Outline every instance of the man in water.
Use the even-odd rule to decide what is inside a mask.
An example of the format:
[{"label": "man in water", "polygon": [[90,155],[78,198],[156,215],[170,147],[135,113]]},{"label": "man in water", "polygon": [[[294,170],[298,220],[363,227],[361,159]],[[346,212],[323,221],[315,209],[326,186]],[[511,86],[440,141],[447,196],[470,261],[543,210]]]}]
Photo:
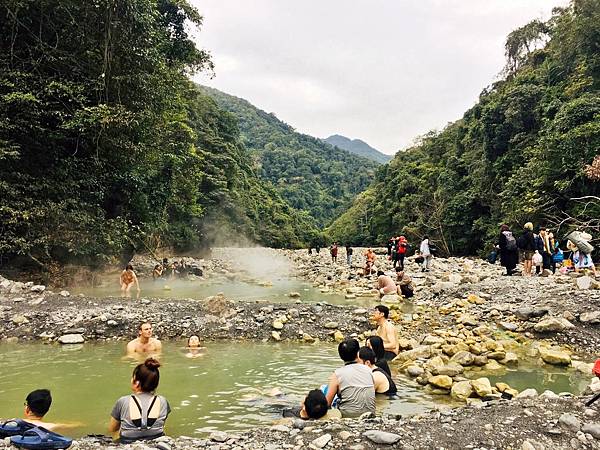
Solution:
[{"label": "man in water", "polygon": [[330,378],[326,393],[327,405],[331,405],[336,394],[338,395],[340,399],[338,408],[343,417],[357,417],[366,412],[375,412],[375,390],[371,370],[363,364],[359,364],[358,356],[359,344],[356,339],[346,339],[339,344],[338,349],[339,356],[344,362],[344,366],[336,369]]},{"label": "man in water", "polygon": [[373,320],[377,323],[378,326],[375,334],[383,339],[385,353],[384,356],[384,360],[390,361],[398,355],[399,349],[398,333],[396,327],[388,320],[389,316],[389,308],[384,305],[377,305],[374,310],[372,316]]},{"label": "man in water", "polygon": [[67,424],[47,422],[43,420],[50,408],[52,401],[52,399],[50,391],[46,389],[38,389],[29,393],[26,398],[24,412],[24,420],[37,426],[41,426],[51,431],[58,428],[69,428],[81,425],[80,423],[71,423]]},{"label": "man in water", "polygon": [[398,288],[392,278],[384,273],[382,270],[377,272],[378,277],[377,281],[376,288],[379,292],[380,298],[386,295],[391,294],[395,294],[398,292]]},{"label": "man in water", "polygon": [[157,354],[161,352],[162,348],[162,343],[157,339],[152,337],[152,325],[148,322],[144,322],[139,326],[138,337],[134,339],[127,344],[127,354]]}]

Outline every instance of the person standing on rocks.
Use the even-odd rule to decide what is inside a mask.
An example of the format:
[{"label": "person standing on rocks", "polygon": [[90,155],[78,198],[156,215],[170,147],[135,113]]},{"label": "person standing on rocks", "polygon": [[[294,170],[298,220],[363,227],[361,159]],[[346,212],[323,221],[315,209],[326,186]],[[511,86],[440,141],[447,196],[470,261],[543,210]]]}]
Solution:
[{"label": "person standing on rocks", "polygon": [[422,241],[420,245],[420,254],[423,258],[422,269],[423,272],[429,272],[431,265],[432,254],[430,249],[428,236],[424,236]]},{"label": "person standing on rocks", "polygon": [[406,254],[408,250],[408,244],[407,239],[403,236],[399,236],[396,246],[397,246],[396,253],[396,259],[394,262],[394,266],[395,268],[397,263],[399,268],[400,266],[401,271],[404,271],[404,261]]},{"label": "person standing on rocks", "polygon": [[127,344],[127,352],[129,355],[142,354],[160,354],[162,347],[162,343],[157,339],[151,336],[153,331],[152,326],[149,322],[145,322],[140,325],[138,331],[138,337]]},{"label": "person standing on rocks", "polygon": [[330,407],[336,394],[340,397],[338,408],[343,417],[357,417],[367,412],[375,413],[375,391],[372,373],[370,369],[364,365],[359,363],[358,354],[360,346],[356,339],[347,339],[338,344],[338,352],[340,357],[344,362],[344,366],[335,370],[330,378],[326,394],[327,403]]},{"label": "person standing on rocks", "polygon": [[330,248],[330,252],[332,260],[333,263],[337,263],[337,261],[338,247],[336,242],[334,242],[332,246]]},{"label": "person standing on rocks", "polygon": [[346,249],[347,263],[350,268],[352,265],[352,261],[353,249],[351,246],[347,245],[346,244]]},{"label": "person standing on rocks", "polygon": [[131,287],[135,284],[139,294],[140,290],[138,279],[132,265],[128,264],[122,272],[120,276],[120,282],[122,294],[125,296],[130,297],[130,293]]},{"label": "person standing on rocks", "polygon": [[554,241],[553,234],[544,227],[542,227],[539,232],[539,236],[542,242],[542,252],[541,252],[543,259],[543,269],[552,269],[552,257],[554,246]]},{"label": "person standing on rocks", "polygon": [[376,256],[372,249],[368,247],[368,249],[365,253],[366,261],[366,265],[364,271],[364,276],[371,275],[372,269],[374,265],[376,257]]},{"label": "person standing on rocks", "polygon": [[389,308],[384,305],[377,305],[374,310],[372,316],[373,320],[377,323],[376,335],[382,338],[385,352],[384,356],[384,360],[391,361],[398,355],[399,349],[398,333],[396,328],[389,320]]},{"label": "person standing on rocks", "polygon": [[500,251],[500,257],[501,265],[506,268],[506,276],[510,276],[513,274],[518,262],[518,251],[517,242],[510,229],[507,224],[502,224],[500,228],[500,234],[498,243]]},{"label": "person standing on rocks", "polygon": [[524,230],[522,235],[519,238],[517,242],[520,252],[522,256],[524,268],[523,272],[524,276],[532,276],[532,265],[533,267],[532,259],[536,248],[535,239],[533,232],[533,225],[531,222],[527,222],[524,226]]}]

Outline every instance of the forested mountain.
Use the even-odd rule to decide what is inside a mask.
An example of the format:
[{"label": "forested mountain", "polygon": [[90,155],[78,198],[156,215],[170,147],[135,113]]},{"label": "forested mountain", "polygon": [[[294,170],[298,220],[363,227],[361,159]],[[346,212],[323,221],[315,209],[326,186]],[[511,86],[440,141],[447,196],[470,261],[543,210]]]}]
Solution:
[{"label": "forested mountain", "polygon": [[426,233],[449,253],[473,254],[496,241],[500,223],[507,223],[518,233],[526,221],[550,226],[559,237],[563,237],[567,229],[579,226],[592,231],[597,239],[600,227],[600,2],[596,0],[574,0],[569,7],[555,9],[552,18],[544,23],[535,21],[511,33],[506,40],[507,63],[504,78],[482,92],[478,102],[459,119],[442,131],[424,136],[419,145],[397,154],[393,161],[378,170],[376,181],[328,230],[332,238],[344,242],[382,242],[390,234],[403,233],[414,242]]},{"label": "forested mountain", "polygon": [[347,151],[335,148],[319,139],[295,132],[294,129],[274,116],[255,107],[245,100],[224,93],[212,88],[200,87],[224,109],[232,113],[237,118],[243,144],[251,151],[253,164],[260,176],[274,185],[277,190],[293,208],[310,214],[318,225],[325,225],[350,206],[352,199],[373,181],[377,164],[373,161],[351,154]]},{"label": "forested mountain", "polygon": [[240,138],[236,119],[196,89],[187,76],[195,71],[213,69],[209,54],[196,47],[187,34],[190,26],[200,26],[202,17],[186,1],[106,0],[25,0],[17,2],[4,2],[0,11],[0,262],[29,260],[46,270],[68,261],[93,264],[112,259],[122,252],[130,255],[133,248],[144,249],[170,245],[182,251],[210,245],[216,239],[242,235],[267,245],[298,245],[315,237],[310,218],[292,210],[274,189],[257,178]]},{"label": "forested mountain", "polygon": [[344,136],[335,134],[323,140],[331,145],[347,151],[383,164],[389,162],[392,158],[392,156],[384,154],[380,152],[363,141],[359,139],[354,139],[352,140]]}]

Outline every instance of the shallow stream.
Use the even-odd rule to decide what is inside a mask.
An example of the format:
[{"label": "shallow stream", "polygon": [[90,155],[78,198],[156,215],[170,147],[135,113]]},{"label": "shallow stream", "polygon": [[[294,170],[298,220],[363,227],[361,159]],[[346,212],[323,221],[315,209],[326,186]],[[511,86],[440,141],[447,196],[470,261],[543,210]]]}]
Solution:
[{"label": "shallow stream", "polygon": [[[328,376],[341,364],[334,344],[311,345],[276,343],[209,343],[202,357],[188,358],[184,349],[172,341],[164,344],[159,392],[169,400],[173,411],[167,423],[167,432],[172,435],[202,435],[213,430],[235,431],[274,423],[281,415],[281,408],[298,404],[307,391],[327,382]],[[54,401],[46,420],[63,423],[78,422],[82,424],[67,432],[75,437],[93,433],[105,433],[111,408],[118,397],[129,394],[131,371],[137,362],[123,357],[125,344],[120,342],[64,346],[37,344],[0,344],[0,418],[20,417],[23,411],[23,403],[28,391],[39,388],[51,389]],[[552,368],[551,372],[532,366],[491,378],[495,381],[504,380],[519,390],[532,386],[542,390],[579,392],[586,383],[572,372]],[[406,377],[394,374],[399,391],[397,399],[377,398],[377,413],[406,415],[428,410],[436,404],[449,402],[449,396],[430,396]]]}]

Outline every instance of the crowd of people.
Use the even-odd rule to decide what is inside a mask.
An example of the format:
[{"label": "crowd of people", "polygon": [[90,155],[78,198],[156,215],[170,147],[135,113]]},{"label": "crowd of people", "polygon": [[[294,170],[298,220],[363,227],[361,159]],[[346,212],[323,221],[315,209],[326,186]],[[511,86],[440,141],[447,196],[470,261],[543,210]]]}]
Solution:
[{"label": "crowd of people", "polygon": [[[506,276],[515,275],[518,262],[523,262],[523,276],[529,277],[534,275],[542,275],[545,269],[555,274],[558,266],[561,272],[589,270],[596,277],[597,272],[591,256],[593,248],[589,243],[591,235],[579,232],[573,232],[566,236],[566,249],[561,248],[560,240],[556,239],[552,231],[542,226],[534,230],[533,222],[526,222],[520,234],[517,238],[506,224],[501,225],[498,243],[495,248],[499,253],[501,265],[506,268]],[[489,258],[489,262],[495,262],[496,254],[494,251]]]}]

